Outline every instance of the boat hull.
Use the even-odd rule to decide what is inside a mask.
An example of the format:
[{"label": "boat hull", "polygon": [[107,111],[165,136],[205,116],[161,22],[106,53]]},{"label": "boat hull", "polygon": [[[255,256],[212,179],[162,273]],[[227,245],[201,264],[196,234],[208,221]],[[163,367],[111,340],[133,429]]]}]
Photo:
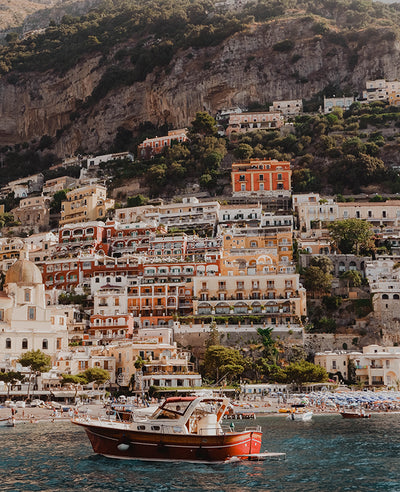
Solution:
[{"label": "boat hull", "polygon": [[341,412],[342,417],[346,419],[351,419],[370,418],[371,416],[371,414],[365,414],[353,413],[349,413]]},{"label": "boat hull", "polygon": [[307,412],[305,413],[291,413],[287,418],[288,420],[299,421],[309,421],[312,419],[313,413],[314,412]]},{"label": "boat hull", "polygon": [[140,432],[127,429],[121,429],[87,423],[82,423],[74,421],[74,423],[84,427],[95,453],[109,457],[123,459],[133,459],[153,461],[178,461],[201,462],[224,462],[229,460],[233,457],[260,453],[262,437],[262,433],[257,431],[246,431],[238,433],[229,433],[221,435],[169,434],[158,434],[147,432]]}]

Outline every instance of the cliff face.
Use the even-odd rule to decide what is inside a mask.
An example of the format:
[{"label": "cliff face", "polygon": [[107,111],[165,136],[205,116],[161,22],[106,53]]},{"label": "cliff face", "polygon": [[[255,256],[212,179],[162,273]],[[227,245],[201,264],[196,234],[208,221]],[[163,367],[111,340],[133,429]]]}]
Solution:
[{"label": "cliff face", "polygon": [[[366,33],[345,42],[314,34],[312,30],[313,21],[309,19],[289,19],[272,22],[266,25],[254,25],[246,31],[233,36],[217,47],[179,52],[165,72],[156,70],[143,81],[111,91],[87,110],[79,109],[80,103],[90,96],[108,66],[100,62],[100,55],[87,59],[62,76],[50,72],[25,74],[13,86],[4,78],[0,80],[0,145],[29,141],[47,134],[57,138],[55,150],[60,157],[73,153],[79,148],[92,153],[106,147],[112,142],[119,126],[133,130],[140,122],[151,121],[156,124],[167,122],[176,127],[187,126],[197,111],[206,110],[214,113],[217,109],[248,105],[252,100],[263,103],[281,99],[309,98],[331,83],[358,91],[364,89],[366,80],[381,77],[391,79],[400,78],[400,44],[383,30]],[[272,47],[286,38],[295,41],[294,48],[287,52],[278,51]]]}]

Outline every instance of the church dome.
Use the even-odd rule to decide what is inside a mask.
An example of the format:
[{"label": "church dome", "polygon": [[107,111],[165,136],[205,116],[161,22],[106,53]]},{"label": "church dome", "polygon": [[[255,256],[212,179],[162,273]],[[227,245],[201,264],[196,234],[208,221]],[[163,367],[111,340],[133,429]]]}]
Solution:
[{"label": "church dome", "polygon": [[6,274],[5,280],[5,284],[15,283],[18,284],[43,284],[42,275],[38,267],[32,262],[26,259],[20,259],[15,262],[9,269]]}]

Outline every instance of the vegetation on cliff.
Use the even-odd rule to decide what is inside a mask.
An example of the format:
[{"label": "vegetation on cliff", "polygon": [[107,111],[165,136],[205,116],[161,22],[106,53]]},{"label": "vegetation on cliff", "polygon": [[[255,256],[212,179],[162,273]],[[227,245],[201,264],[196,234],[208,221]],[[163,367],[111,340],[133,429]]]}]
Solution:
[{"label": "vegetation on cliff", "polygon": [[[167,67],[179,49],[196,49],[218,45],[226,38],[254,23],[268,23],[272,19],[284,16],[297,17],[312,21],[314,34],[334,45],[346,47],[351,43],[358,43],[360,48],[367,41],[392,41],[396,39],[400,17],[399,5],[386,5],[368,0],[281,0],[260,0],[248,4],[242,9],[235,11],[218,9],[211,0],[104,0],[86,15],[78,16],[65,15],[59,25],[52,21],[47,29],[19,39],[14,32],[7,36],[8,45],[0,49],[0,73],[55,70],[63,72],[74,66],[83,57],[97,52],[103,55],[101,63],[110,65],[98,89],[100,96],[107,88],[142,80],[157,67]],[[274,46],[275,50],[290,53],[294,49],[296,38],[283,40]],[[352,49],[351,65],[357,64],[357,53]]]},{"label": "vegetation on cliff", "polygon": [[[198,182],[203,190],[207,190],[212,194],[223,194],[225,186],[230,187],[229,170],[222,166],[224,157],[230,154],[231,159],[267,158],[292,161],[293,167],[293,188],[295,192],[322,192],[334,194],[341,200],[341,193],[359,193],[372,185],[379,191],[393,193],[400,191],[400,180],[397,174],[383,159],[396,162],[400,141],[400,110],[396,107],[386,107],[381,103],[361,106],[355,102],[349,111],[335,110],[329,114],[300,115],[294,119],[292,133],[283,135],[276,131],[260,130],[238,135],[233,141],[217,135],[214,118],[205,113],[198,113],[192,124],[188,142],[174,145],[150,160],[137,162],[133,165],[129,162],[112,162],[103,165],[105,175],[113,176],[112,183],[115,188],[126,179],[142,177],[152,196],[172,194],[189,183]],[[120,130],[119,135],[124,134],[124,138],[118,137],[119,149],[135,149],[140,139],[129,132]],[[207,132],[199,133],[198,125],[207,117],[209,126]],[[148,126],[141,134],[141,139],[157,133]]]}]

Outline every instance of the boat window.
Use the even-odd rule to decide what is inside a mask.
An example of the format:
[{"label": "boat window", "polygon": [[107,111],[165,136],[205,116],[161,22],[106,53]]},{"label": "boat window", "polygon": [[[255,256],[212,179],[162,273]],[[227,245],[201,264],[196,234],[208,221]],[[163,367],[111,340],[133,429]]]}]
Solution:
[{"label": "boat window", "polygon": [[139,430],[145,430],[145,425],[138,425],[137,428]]},{"label": "boat window", "polygon": [[158,431],[160,430],[160,426],[151,426],[151,430],[154,431]]},{"label": "boat window", "polygon": [[184,401],[186,400],[179,400],[173,399],[173,401],[167,401],[153,414],[152,418],[157,419],[177,419],[184,415],[188,407],[192,402],[192,400]]}]

